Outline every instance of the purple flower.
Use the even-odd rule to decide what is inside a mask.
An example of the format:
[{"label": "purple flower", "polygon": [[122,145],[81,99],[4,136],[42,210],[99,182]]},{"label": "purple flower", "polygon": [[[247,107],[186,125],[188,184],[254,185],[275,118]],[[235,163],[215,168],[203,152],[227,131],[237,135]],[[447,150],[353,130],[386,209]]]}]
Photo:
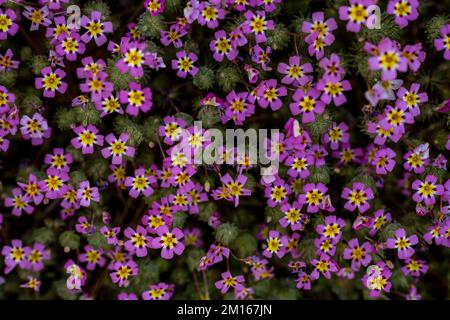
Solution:
[{"label": "purple flower", "polygon": [[179,229],[175,228],[171,231],[169,231],[168,227],[164,225],[157,229],[156,232],[158,236],[153,239],[151,243],[152,248],[157,249],[162,248],[161,253],[161,257],[165,259],[173,259],[174,253],[177,255],[181,255],[186,247],[181,240],[184,236],[183,232]]},{"label": "purple flower", "polygon": [[317,89],[323,91],[321,96],[321,100],[326,104],[330,104],[332,100],[337,107],[344,104],[347,100],[343,92],[351,90],[351,86],[349,80],[336,80],[335,76],[329,78],[325,77],[318,81],[317,85]]},{"label": "purple flower", "polygon": [[[436,50],[440,51],[444,50],[444,59],[446,60],[450,60],[450,24],[445,24],[447,25],[443,25],[440,29],[440,32],[441,38],[440,38],[434,40],[434,45],[436,49]],[[0,34],[0,40],[1,38],[1,32]]]},{"label": "purple flower", "polygon": [[328,189],[324,184],[319,182],[318,184],[311,183],[307,183],[303,188],[304,194],[299,195],[298,200],[300,204],[307,204],[307,213],[316,213],[321,209],[325,209],[324,202],[325,198],[325,194]]},{"label": "purple flower", "polygon": [[345,224],[344,220],[335,216],[326,216],[325,219],[324,224],[319,224],[316,228],[316,232],[325,237],[338,240],[340,239],[342,234],[342,230],[345,226]]},{"label": "purple flower", "polygon": [[259,43],[266,42],[267,38],[265,32],[268,30],[274,30],[274,22],[271,20],[266,20],[266,16],[264,11],[257,11],[254,13],[251,11],[247,11],[244,15],[246,21],[242,25],[242,29],[245,34],[251,33],[255,35],[255,39],[257,44]]},{"label": "purple flower", "polygon": [[183,43],[181,39],[181,37],[185,36],[188,32],[187,32],[186,28],[181,27],[177,24],[173,24],[172,26],[171,24],[169,31],[163,30],[161,30],[161,40],[160,38],[161,43],[165,46],[167,46],[173,43],[174,47],[178,49],[182,47]]},{"label": "purple flower", "polygon": [[360,213],[363,213],[369,209],[370,207],[368,200],[373,199],[374,195],[371,188],[366,186],[362,183],[358,182],[354,182],[351,189],[346,187],[343,191],[341,195],[342,198],[347,200],[344,206],[344,208],[350,211],[354,211],[357,208]]},{"label": "purple flower", "polygon": [[408,25],[409,21],[413,21],[417,19],[419,14],[418,11],[419,4],[418,0],[389,0],[387,7],[387,13],[395,16],[395,23],[401,27],[399,28],[403,28]]},{"label": "purple flower", "polygon": [[331,273],[336,273],[339,269],[339,268],[336,262],[329,257],[329,256],[325,254],[321,254],[319,259],[314,259],[310,262],[315,268],[311,274],[310,276],[311,280],[315,280],[317,279],[322,275],[327,279],[331,279]]},{"label": "purple flower", "polygon": [[216,6],[206,1],[202,1],[198,7],[199,13],[197,21],[201,25],[206,25],[208,28],[213,29],[219,26],[219,20],[225,19],[226,11],[219,6]]},{"label": "purple flower", "polygon": [[[142,293],[142,299],[145,300],[168,300],[172,297],[173,293],[174,285],[169,285],[165,283],[161,282],[161,283],[150,285],[150,290],[148,290]],[[155,1],[159,1],[157,0],[152,0]]]},{"label": "purple flower", "polygon": [[69,165],[72,164],[73,160],[72,155],[69,153],[65,153],[64,149],[62,148],[56,148],[54,149],[53,150],[53,154],[47,153],[49,154],[46,154],[44,159],[44,163],[47,164],[56,169],[65,171],[69,171],[70,169]]},{"label": "purple flower", "polygon": [[125,145],[129,138],[128,134],[122,133],[118,138],[113,134],[109,134],[105,139],[110,146],[105,148],[101,150],[101,152],[104,158],[108,158],[112,156],[112,164],[117,165],[121,164],[123,161],[123,156],[134,157],[135,152],[135,148]]},{"label": "purple flower", "polygon": [[398,103],[403,109],[411,113],[414,117],[419,115],[420,111],[419,104],[423,103],[428,101],[428,96],[426,92],[419,93],[420,84],[416,83],[413,83],[408,91],[405,87],[401,87],[397,92],[397,97],[400,99]]},{"label": "purple flower", "polygon": [[188,54],[184,50],[176,53],[176,59],[173,59],[171,63],[172,67],[173,70],[177,70],[177,76],[182,78],[186,77],[188,73],[194,76],[196,75],[199,69],[195,66],[194,67],[194,62],[198,61],[198,57],[193,53],[192,52]]},{"label": "purple flower", "polygon": [[401,268],[402,271],[405,276],[410,275],[410,274],[414,277],[418,277],[422,274],[425,274],[428,270],[428,266],[424,260],[417,260],[409,258],[405,261],[405,266]]},{"label": "purple flower", "polygon": [[343,122],[336,124],[336,122],[333,122],[332,126],[324,136],[324,142],[330,144],[330,149],[334,150],[338,149],[340,144],[346,144],[350,141],[350,136],[348,132],[347,132],[349,128],[347,124]]},{"label": "purple flower", "polygon": [[77,191],[77,197],[80,201],[80,205],[82,206],[89,207],[91,201],[98,202],[100,201],[100,197],[99,192],[97,187],[90,187],[90,185],[89,181],[84,181],[79,184],[79,187]]},{"label": "purple flower", "polygon": [[415,252],[412,247],[418,243],[418,236],[414,235],[407,237],[404,229],[401,228],[396,230],[394,234],[394,238],[387,239],[386,243],[386,247],[390,249],[398,249],[398,258],[404,260],[410,258]]},{"label": "purple flower", "polygon": [[291,56],[289,59],[289,64],[283,63],[279,63],[277,70],[280,73],[285,75],[281,81],[281,83],[289,85],[298,86],[303,86],[312,80],[312,77],[306,74],[313,72],[313,68],[311,63],[300,64],[301,58],[300,56]]},{"label": "purple flower", "polygon": [[34,174],[30,174],[28,178],[28,183],[17,182],[20,187],[25,193],[26,198],[33,201],[35,205],[36,205],[40,204],[44,197],[40,188],[36,177]]},{"label": "purple flower", "polygon": [[65,182],[69,181],[69,177],[67,172],[55,169],[56,168],[48,168],[46,172],[47,178],[43,180],[38,183],[40,189],[45,192],[45,197],[49,199],[57,199],[63,197],[64,193],[64,188]]},{"label": "purple flower", "polygon": [[19,217],[22,215],[22,211],[23,211],[28,214],[30,214],[34,211],[34,207],[33,207],[29,204],[30,200],[27,196],[23,194],[21,189],[19,188],[16,188],[12,189],[12,197],[5,197],[5,199],[4,203],[5,207],[12,207],[12,214]]},{"label": "purple flower", "polygon": [[231,288],[232,288],[236,291],[240,290],[244,287],[242,283],[246,282],[245,281],[244,277],[241,275],[236,276],[232,276],[230,272],[228,271],[221,274],[222,280],[220,280],[215,283],[215,287],[220,290],[221,293],[224,294]]},{"label": "purple flower", "polygon": [[142,193],[146,197],[150,196],[154,191],[152,187],[151,188],[151,183],[157,182],[155,176],[147,176],[144,168],[139,168],[134,171],[135,177],[127,177],[124,182],[125,186],[130,188],[129,195],[134,198],[136,198]]},{"label": "purple flower", "polygon": [[343,254],[343,258],[346,260],[351,260],[351,268],[355,271],[359,271],[361,265],[366,267],[370,263],[372,259],[370,254],[372,251],[372,245],[367,241],[360,245],[357,238],[353,238],[348,242],[348,246],[344,249]]},{"label": "purple flower", "polygon": [[21,118],[20,123],[21,127],[20,130],[24,139],[27,140],[31,139],[32,145],[39,145],[43,143],[43,139],[51,137],[51,128],[49,127],[46,119],[42,117],[42,115],[36,112],[31,118],[26,115]]},{"label": "purple flower", "polygon": [[344,68],[341,66],[341,62],[339,57],[336,53],[332,53],[329,59],[326,57],[320,60],[319,65],[324,71],[324,78],[330,79],[335,81],[341,79],[345,72]]},{"label": "purple flower", "polygon": [[5,270],[5,274],[10,273],[17,265],[22,269],[26,268],[28,264],[26,257],[25,252],[26,247],[23,247],[22,241],[17,239],[11,240],[11,245],[4,245],[1,252],[4,257]]},{"label": "purple flower", "polygon": [[263,255],[266,257],[271,258],[274,254],[281,258],[285,255],[286,251],[286,247],[288,244],[288,237],[285,235],[280,235],[279,231],[274,230],[270,230],[268,236],[266,240],[266,247],[264,251],[263,250]]},{"label": "purple flower", "polygon": [[351,32],[359,32],[362,24],[366,24],[369,16],[368,7],[375,4],[377,2],[373,0],[349,0],[349,6],[343,6],[339,8],[339,18],[342,20],[347,21],[346,29]]},{"label": "purple flower", "polygon": [[144,257],[148,254],[147,248],[150,248],[152,242],[154,238],[147,236],[147,230],[139,224],[135,230],[130,227],[125,229],[124,234],[128,239],[124,244],[125,249],[131,254],[140,257]]},{"label": "purple flower", "polygon": [[98,134],[99,130],[94,126],[89,124],[87,127],[79,126],[73,129],[74,133],[78,136],[74,138],[71,141],[72,146],[77,149],[81,149],[83,154],[92,154],[94,151],[94,145],[103,146],[104,140],[103,135]]},{"label": "purple flower", "polygon": [[224,123],[231,119],[235,122],[236,125],[242,125],[246,118],[252,116],[256,107],[248,101],[249,92],[241,92],[237,93],[233,90],[226,96],[225,109],[226,107],[224,114],[221,118],[222,122]]},{"label": "purple flower", "polygon": [[402,55],[406,58],[408,63],[408,67],[414,72],[416,72],[419,68],[421,64],[425,59],[426,54],[422,49],[422,43],[418,43],[414,45],[407,45],[403,48]]},{"label": "purple flower", "polygon": [[139,111],[146,112],[150,110],[153,105],[152,98],[152,92],[150,88],[142,88],[140,84],[133,82],[129,83],[129,91],[121,90],[119,95],[120,99],[120,102],[124,104],[128,104],[126,108],[126,112],[132,116],[138,116]]},{"label": "purple flower", "polygon": [[435,196],[443,194],[444,190],[443,186],[441,184],[437,184],[437,177],[433,175],[427,175],[424,181],[418,180],[420,179],[415,180],[412,184],[412,189],[417,190],[413,195],[413,200],[419,203],[424,202],[428,206],[432,206],[435,204],[436,200]]},{"label": "purple flower", "polygon": [[84,249],[85,253],[80,254],[79,257],[79,261],[82,262],[87,262],[86,269],[91,271],[96,269],[97,264],[100,268],[105,265],[106,261],[104,257],[102,256],[103,254],[103,249],[99,248],[95,249],[91,246],[88,245],[84,247]]},{"label": "purple flower", "polygon": [[56,46],[55,50],[60,56],[65,57],[69,61],[76,61],[78,53],[80,55],[84,53],[86,48],[84,43],[81,40],[81,38],[77,31],[72,30],[69,34],[67,33],[61,33],[58,37],[58,42]]},{"label": "purple flower", "polygon": [[88,31],[81,36],[81,40],[86,43],[89,43],[93,38],[98,47],[107,42],[107,37],[106,39],[105,33],[111,33],[113,30],[113,26],[111,22],[102,22],[102,16],[101,12],[97,11],[93,11],[91,14],[91,19],[85,16],[81,17],[80,23],[82,27],[83,27]]},{"label": "purple flower", "polygon": [[8,33],[10,36],[14,36],[17,32],[19,28],[17,24],[13,22],[16,18],[16,13],[11,9],[6,9],[4,12],[1,7],[0,10],[0,40],[4,40],[7,39]]},{"label": "purple flower", "polygon": [[55,92],[57,91],[62,94],[66,92],[68,86],[67,83],[61,80],[67,75],[61,68],[57,68],[54,72],[51,67],[46,67],[41,70],[42,77],[35,78],[35,86],[38,90],[44,88],[44,94],[43,92],[44,97],[51,98],[55,97]]},{"label": "purple flower", "polygon": [[403,56],[398,46],[395,42],[388,38],[383,38],[379,43],[377,47],[377,53],[373,56],[369,58],[368,63],[370,70],[381,70],[381,77],[383,81],[389,80],[393,80],[397,78],[397,71],[403,72],[407,71],[408,63],[407,59]]},{"label": "purple flower", "polygon": [[30,6],[26,6],[24,12],[23,10],[23,15],[32,22],[31,23],[30,31],[34,31],[38,30],[40,25],[47,26],[51,25],[51,20],[49,14],[49,10],[47,6],[44,6],[40,8],[35,8]]},{"label": "purple flower", "polygon": [[214,53],[213,58],[217,61],[221,62],[225,56],[228,60],[232,61],[237,57],[238,52],[232,43],[230,38],[226,34],[225,30],[222,30],[215,32],[214,37],[215,39],[210,41],[210,50]]},{"label": "purple flower", "polygon": [[112,268],[113,270],[114,271],[110,273],[111,280],[112,278],[113,283],[118,283],[119,287],[126,286],[128,283],[129,278],[132,276],[136,276],[138,273],[138,267],[136,263],[132,260],[127,260],[123,262],[117,261],[114,263]]},{"label": "purple flower", "polygon": [[367,287],[370,291],[368,296],[375,298],[379,297],[381,291],[389,292],[392,285],[389,279],[391,277],[392,273],[384,261],[379,261],[374,265],[368,266],[366,273],[362,279],[363,285]]},{"label": "purple flower", "polygon": [[322,114],[325,108],[325,104],[318,99],[320,95],[320,91],[314,88],[310,88],[305,92],[302,88],[297,88],[292,97],[293,101],[289,106],[291,111],[292,115],[297,116],[298,114],[302,114],[302,123],[309,123],[315,121],[315,114]]},{"label": "purple flower", "polygon": [[378,150],[377,150],[373,159],[372,163],[375,167],[375,170],[377,174],[381,175],[385,175],[392,171],[396,163],[395,160],[396,153],[391,149],[389,148],[383,148]]},{"label": "purple flower", "polygon": [[[4,54],[0,54],[0,71],[4,72],[5,71],[9,71],[13,69],[17,69],[19,67],[20,61],[15,60],[11,59],[13,58],[13,53],[11,49],[7,49],[6,53]],[[0,109],[1,111],[1,107],[0,105]]]}]

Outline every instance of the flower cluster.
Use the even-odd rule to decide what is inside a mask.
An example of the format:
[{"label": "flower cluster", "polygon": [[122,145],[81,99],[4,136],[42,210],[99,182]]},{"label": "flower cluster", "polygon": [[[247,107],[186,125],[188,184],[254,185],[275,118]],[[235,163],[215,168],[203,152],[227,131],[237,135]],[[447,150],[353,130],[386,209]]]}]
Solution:
[{"label": "flower cluster", "polygon": [[[76,20],[67,10],[70,0],[0,1],[0,191],[2,195],[0,222],[1,270],[0,297],[12,290],[25,299],[31,290],[51,298],[80,299],[111,297],[121,300],[146,300],[232,298],[383,298],[437,298],[420,279],[425,272],[450,273],[445,261],[450,245],[450,182],[447,163],[450,140],[447,115],[450,109],[447,60],[450,60],[450,25],[445,15],[421,16],[427,5],[417,0],[386,0],[359,0],[341,1],[325,10],[312,1],[254,0],[179,0],[111,1],[81,3],[81,16]],[[276,133],[259,139],[258,148],[267,150],[271,161],[277,160],[278,168],[269,175],[260,174],[265,164],[229,141],[218,141],[215,134],[233,129],[242,134],[248,129],[278,129]],[[215,162],[205,162],[205,151],[213,148]],[[297,10],[310,6],[311,14],[300,19]],[[383,19],[374,15],[374,8],[383,11]],[[373,28],[377,18],[381,31]]]}]

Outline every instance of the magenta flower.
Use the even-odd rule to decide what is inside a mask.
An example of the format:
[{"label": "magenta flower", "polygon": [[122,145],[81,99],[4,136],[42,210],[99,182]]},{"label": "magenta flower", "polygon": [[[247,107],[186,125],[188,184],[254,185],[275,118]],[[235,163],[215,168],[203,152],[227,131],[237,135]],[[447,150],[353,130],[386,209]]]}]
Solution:
[{"label": "magenta flower", "polygon": [[62,198],[64,194],[64,190],[65,182],[69,181],[69,176],[67,172],[55,169],[56,168],[48,168],[46,172],[47,176],[46,178],[38,183],[39,188],[45,193],[45,197],[49,199],[55,199]]},{"label": "magenta flower", "polygon": [[315,114],[322,114],[325,108],[325,104],[319,100],[320,93],[317,89],[313,88],[309,88],[306,92],[299,87],[294,93],[292,97],[294,101],[289,105],[291,113],[295,116],[302,113],[302,123],[309,123],[315,121]]},{"label": "magenta flower", "polygon": [[263,255],[266,257],[271,258],[274,254],[280,258],[284,256],[286,252],[286,248],[288,244],[288,237],[285,235],[280,235],[279,231],[274,230],[270,230],[268,236],[266,240],[266,247],[264,251],[263,250]]},{"label": "magenta flower", "polygon": [[210,50],[214,53],[213,58],[217,61],[221,62],[225,56],[230,61],[234,61],[237,56],[238,52],[232,43],[230,38],[226,34],[225,30],[221,30],[214,33],[215,39],[210,41]]},{"label": "magenta flower", "polygon": [[366,186],[362,183],[358,182],[354,182],[351,189],[346,187],[343,191],[341,195],[342,198],[347,200],[344,206],[344,208],[350,211],[354,211],[356,208],[361,213],[363,213],[369,209],[370,207],[368,200],[373,199],[374,195],[371,188]]},{"label": "magenta flower", "polygon": [[2,114],[9,111],[10,109],[10,105],[12,105],[14,103],[15,99],[15,94],[10,92],[9,91],[8,89],[3,86],[0,85],[0,114]]},{"label": "magenta flower", "polygon": [[344,69],[341,65],[340,57],[336,54],[334,53],[333,52],[329,58],[325,57],[320,60],[319,65],[324,71],[324,73],[323,77],[329,79],[333,81],[340,80],[345,73]]},{"label": "magenta flower", "polygon": [[395,23],[402,28],[406,27],[410,21],[413,21],[417,19],[419,15],[418,10],[419,4],[418,0],[389,0],[387,7],[387,13],[395,16]]},{"label": "magenta flower", "polygon": [[351,86],[349,80],[337,80],[333,77],[329,78],[324,77],[318,81],[317,85],[317,89],[323,91],[321,97],[321,101],[328,105],[332,102],[337,106],[344,104],[347,100],[343,92],[351,90]]},{"label": "magenta flower", "polygon": [[442,195],[444,191],[444,187],[440,184],[437,184],[437,177],[433,175],[427,175],[424,181],[418,180],[420,179],[415,180],[412,184],[412,189],[417,190],[413,195],[413,200],[418,203],[424,202],[428,206],[432,206],[435,204],[437,195]]},{"label": "magenta flower", "polygon": [[375,298],[379,297],[380,293],[383,291],[389,293],[392,286],[391,282],[389,280],[392,274],[388,267],[384,261],[378,261],[375,265],[371,265],[367,270],[362,280],[363,285],[367,287],[370,291],[368,296]]},{"label": "magenta flower", "polygon": [[130,157],[134,157],[135,152],[135,148],[125,145],[129,138],[128,134],[122,133],[117,139],[114,134],[109,134],[105,139],[109,146],[101,150],[101,152],[104,158],[108,158],[112,156],[112,164],[117,165],[122,164],[124,156]]},{"label": "magenta flower", "polygon": [[414,235],[407,237],[404,229],[401,228],[396,230],[394,234],[394,238],[387,239],[386,243],[386,247],[390,249],[398,249],[398,258],[404,260],[410,258],[415,252],[412,247],[418,243],[418,236]]},{"label": "magenta flower", "polygon": [[86,269],[91,271],[95,270],[96,266],[100,267],[100,268],[104,266],[106,262],[106,260],[103,256],[103,249],[99,248],[95,249],[91,246],[88,245],[83,248],[85,252],[80,254],[79,257],[79,261],[82,262],[86,262]]},{"label": "magenta flower", "polygon": [[298,200],[300,204],[307,204],[307,213],[316,213],[321,209],[325,209],[326,193],[328,189],[324,184],[319,182],[318,184],[311,183],[307,183],[303,188],[304,194],[299,195]]},{"label": "magenta flower", "polygon": [[264,11],[256,11],[256,13],[251,11],[247,11],[244,15],[246,20],[242,25],[242,29],[245,34],[249,34],[250,33],[254,34],[257,45],[259,43],[266,42],[267,38],[265,32],[268,30],[273,30],[275,26],[273,20],[266,20],[266,16]]},{"label": "magenta flower", "polygon": [[369,58],[368,63],[370,70],[381,70],[381,77],[383,81],[389,80],[393,80],[397,78],[397,71],[403,72],[407,71],[408,63],[407,59],[400,52],[398,47],[395,42],[388,38],[383,38],[379,43],[377,47],[377,52],[374,56]]},{"label": "magenta flower", "polygon": [[420,275],[425,274],[428,270],[428,266],[424,260],[419,260],[408,258],[405,262],[405,266],[401,268],[402,271],[405,276],[411,275],[414,277],[420,277]]},{"label": "magenta flower", "polygon": [[311,63],[300,64],[301,58],[300,56],[291,56],[289,59],[289,64],[283,63],[279,63],[277,70],[280,73],[285,75],[281,81],[281,83],[289,85],[298,86],[303,86],[312,80],[311,76],[306,74],[313,72],[313,68]]},{"label": "magenta flower", "polygon": [[350,136],[348,132],[349,127],[346,123],[342,122],[338,124],[335,123],[337,122],[333,122],[332,126],[324,136],[324,142],[330,144],[330,149],[335,150],[339,148],[339,145],[343,144],[343,145],[348,143],[350,139]]},{"label": "magenta flower", "polygon": [[[0,54],[0,71],[4,72],[5,71],[9,71],[13,69],[17,69],[19,67],[20,61],[11,59],[13,58],[13,53],[11,49],[7,49],[5,53],[6,54]],[[0,105],[0,109],[1,111],[1,107]],[[0,88],[2,87],[1,85]]]},{"label": "magenta flower", "polygon": [[385,175],[392,171],[396,163],[395,160],[396,153],[391,149],[389,148],[382,148],[378,150],[377,150],[373,159],[372,163],[375,167],[375,170],[377,174],[381,175]]},{"label": "magenta flower", "polygon": [[287,89],[283,86],[277,87],[277,80],[273,79],[268,80],[264,80],[260,85],[256,92],[259,98],[258,101],[259,105],[264,109],[270,106],[273,111],[279,110],[282,106],[282,102],[280,98],[287,95]]},{"label": "magenta flower", "polygon": [[7,39],[8,33],[10,36],[14,36],[17,32],[19,28],[17,24],[13,22],[16,18],[16,13],[11,9],[6,9],[4,12],[1,7],[0,10],[0,40],[4,40]]},{"label": "magenta flower", "polygon": [[173,59],[171,63],[172,67],[173,70],[177,70],[177,76],[181,78],[185,78],[189,72],[193,77],[194,76],[196,75],[199,69],[195,66],[194,67],[194,63],[198,60],[198,58],[195,54],[191,52],[188,54],[184,50],[176,53],[176,59]]},{"label": "magenta flower", "polygon": [[181,37],[185,36],[188,32],[187,32],[186,28],[181,27],[177,24],[174,24],[170,26],[169,31],[163,30],[160,31],[161,36],[160,40],[163,45],[166,46],[173,44],[175,48],[181,48],[183,44]]},{"label": "magenta flower", "polygon": [[408,91],[405,87],[401,87],[397,92],[397,96],[399,100],[398,104],[408,112],[409,112],[414,116],[418,116],[420,113],[419,103],[423,103],[428,101],[428,96],[426,92],[419,93],[420,84],[417,83],[413,83]]},{"label": "magenta flower", "polygon": [[126,112],[132,116],[138,116],[139,111],[146,112],[150,110],[153,105],[152,98],[152,92],[150,88],[142,88],[140,84],[133,82],[129,83],[129,91],[123,90],[120,91],[120,102],[127,105]]},{"label": "magenta flower", "polygon": [[89,207],[91,201],[98,202],[100,201],[100,197],[99,192],[97,187],[90,187],[90,185],[89,181],[84,181],[79,184],[79,187],[77,191],[77,197],[80,201],[80,205],[82,206]]},{"label": "magenta flower", "polygon": [[51,67],[46,67],[41,70],[42,77],[35,78],[35,87],[38,89],[44,89],[44,94],[43,92],[44,97],[51,98],[55,97],[55,92],[57,91],[62,94],[66,92],[68,86],[67,83],[61,80],[67,75],[61,68],[57,68],[54,72]]},{"label": "magenta flower", "polygon": [[149,13],[153,16],[155,16],[159,14],[160,13],[164,12],[165,0],[147,0],[144,2],[144,6]]},{"label": "magenta flower", "polygon": [[35,8],[30,6],[26,6],[24,12],[23,10],[23,15],[32,22],[31,23],[30,31],[34,31],[38,30],[40,25],[46,26],[46,27],[50,25],[51,24],[51,20],[49,14],[49,9],[46,5],[40,8]]},{"label": "magenta flower", "polygon": [[177,255],[181,255],[186,247],[181,240],[184,236],[183,232],[179,229],[175,228],[170,232],[168,227],[164,225],[157,229],[156,232],[158,236],[153,239],[151,243],[152,248],[157,249],[162,248],[161,253],[161,257],[165,259],[173,259],[174,253]]},{"label": "magenta flower", "polygon": [[351,268],[355,271],[359,271],[361,265],[367,267],[369,263],[370,263],[372,259],[371,255],[370,255],[373,249],[371,244],[367,240],[360,246],[358,240],[359,239],[355,238],[348,241],[348,246],[344,249],[343,254],[343,258],[346,260],[351,260]]},{"label": "magenta flower", "polygon": [[23,194],[22,190],[19,188],[16,188],[12,189],[12,197],[5,197],[5,199],[4,203],[5,207],[12,207],[12,215],[20,217],[23,211],[24,213],[30,214],[34,211],[34,207],[28,203],[32,200],[27,197],[27,196]]},{"label": "magenta flower", "polygon": [[[25,192],[25,197],[26,195],[27,200],[31,200],[33,201],[35,205],[39,205],[42,201],[44,197],[40,188],[36,177],[33,173],[28,176],[28,182],[26,183],[18,182],[19,187]],[[18,205],[21,202],[19,201]]]},{"label": "magenta flower", "polygon": [[422,49],[422,43],[418,43],[414,45],[406,45],[403,49],[402,54],[407,60],[408,64],[408,68],[409,68],[414,72],[416,72],[419,68],[422,62],[425,60],[426,54]]},{"label": "magenta flower", "polygon": [[35,113],[31,118],[27,115],[23,116],[20,122],[21,127],[20,130],[24,139],[27,140],[31,139],[32,145],[39,145],[43,143],[43,139],[51,137],[51,128],[49,128],[47,121],[41,114]]},{"label": "magenta flower", "polygon": [[315,259],[311,260],[311,263],[315,268],[312,272],[310,276],[311,280],[315,280],[319,278],[321,274],[322,275],[327,279],[331,279],[331,273],[336,273],[339,269],[339,267],[335,261],[331,259],[328,255],[324,254],[321,254],[319,259]]},{"label": "magenta flower", "polygon": [[148,247],[149,249],[154,238],[147,236],[147,230],[142,226],[138,225],[135,231],[131,227],[125,228],[124,234],[128,239],[124,244],[125,249],[132,255],[136,255],[138,257],[146,257],[148,252],[147,249]]},{"label": "magenta flower", "polygon": [[220,290],[221,293],[224,294],[231,288],[232,288],[236,291],[240,290],[244,287],[242,283],[246,282],[245,281],[244,277],[242,275],[232,276],[232,275],[229,271],[221,273],[222,280],[215,282],[215,287]]},{"label": "magenta flower", "polygon": [[236,125],[242,125],[246,118],[251,117],[254,113],[255,108],[254,104],[250,103],[248,100],[249,96],[249,92],[242,92],[236,93],[233,89],[226,97],[225,107],[225,111],[221,118],[222,122],[225,123],[232,118]]},{"label": "magenta flower", "polygon": [[[145,300],[168,300],[172,297],[173,293],[174,285],[169,285],[165,283],[161,282],[161,283],[150,285],[150,290],[148,290],[142,293],[142,299]],[[157,0],[152,0],[155,1],[159,1]]]},{"label": "magenta flower", "polygon": [[316,228],[316,232],[325,237],[338,240],[340,239],[342,234],[342,230],[345,226],[345,224],[344,220],[335,216],[326,216],[325,219],[324,224],[319,224]]},{"label": "magenta flower", "polygon": [[87,16],[82,16],[80,22],[81,26],[85,28],[88,31],[81,36],[81,40],[86,43],[89,43],[93,38],[98,47],[107,42],[107,37],[106,39],[105,33],[111,33],[113,30],[113,26],[111,22],[102,22],[102,16],[101,12],[97,11],[93,11],[91,14],[91,18],[85,17]]},{"label": "magenta flower", "polygon": [[[221,191],[225,193],[225,199],[235,203],[236,208],[239,203],[240,196],[251,196],[251,190],[244,188],[247,179],[245,175],[239,175],[234,181],[228,173],[221,178],[224,190]],[[217,195],[213,194],[214,199],[218,199]]]},{"label": "magenta flower", "polygon": [[213,4],[205,1],[199,3],[198,12],[199,12],[197,20],[200,25],[205,25],[211,29],[215,29],[219,24],[219,20],[225,19],[226,11],[219,6]]},{"label": "magenta flower", "polygon": [[89,124],[87,127],[79,126],[73,129],[74,133],[78,136],[74,138],[71,141],[72,146],[77,149],[81,149],[83,154],[92,154],[94,151],[94,145],[103,146],[104,139],[103,135],[98,134],[99,130],[94,126]]},{"label": "magenta flower", "polygon": [[9,274],[17,265],[22,269],[27,268],[28,264],[25,253],[25,249],[28,247],[24,247],[21,240],[17,239],[11,240],[11,245],[4,245],[1,252],[4,257],[5,271],[4,269],[5,274]]},{"label": "magenta flower", "polygon": [[129,195],[134,198],[136,198],[142,193],[146,197],[150,196],[154,191],[152,187],[151,188],[151,183],[157,182],[155,176],[147,176],[144,168],[139,168],[134,171],[135,177],[127,177],[124,182],[125,186],[130,188]]},{"label": "magenta flower", "polygon": [[377,2],[373,0],[349,0],[349,6],[343,6],[339,8],[339,18],[344,21],[348,21],[346,27],[347,31],[354,32],[359,32],[362,24],[366,24],[369,16],[368,7],[375,4]]},{"label": "magenta flower", "polygon": [[110,274],[111,280],[112,278],[113,283],[118,283],[119,287],[121,287],[126,286],[129,282],[129,278],[132,276],[136,276],[138,273],[138,267],[136,263],[132,260],[127,260],[123,262],[117,261],[113,264],[112,270],[113,270]]},{"label": "magenta flower", "polygon": [[44,163],[47,164],[56,169],[65,171],[69,171],[70,169],[69,165],[73,163],[73,159],[71,154],[69,153],[65,153],[64,149],[60,148],[56,148],[54,149],[53,150],[53,154],[47,153],[49,154],[46,154],[44,159]]},{"label": "magenta flower", "polygon": [[62,33],[57,37],[58,42],[56,46],[55,50],[61,57],[65,57],[69,61],[77,61],[77,55],[80,55],[84,53],[86,48],[84,43],[81,40],[81,38],[77,31],[72,30],[70,33]]},{"label": "magenta flower", "polygon": [[[436,49],[436,50],[440,51],[444,50],[444,59],[446,60],[450,60],[450,24],[445,24],[447,25],[443,25],[440,29],[440,32],[441,38],[440,38],[434,40],[434,45]],[[1,38],[1,32],[0,34],[0,40]]]}]

